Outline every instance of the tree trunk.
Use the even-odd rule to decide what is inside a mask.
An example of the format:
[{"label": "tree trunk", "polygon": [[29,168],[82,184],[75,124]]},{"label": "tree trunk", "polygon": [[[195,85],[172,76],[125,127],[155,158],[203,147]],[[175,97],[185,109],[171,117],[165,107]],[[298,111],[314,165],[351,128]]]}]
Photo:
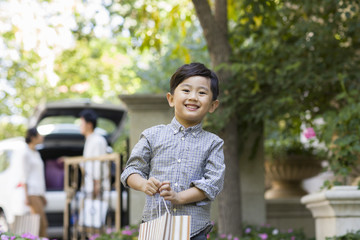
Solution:
[{"label": "tree trunk", "polygon": [[[218,199],[219,207],[219,233],[231,234],[241,236],[241,224],[242,220],[241,207],[241,201],[239,177],[238,136],[238,126],[236,117],[233,115],[222,132],[222,137],[225,143],[224,150],[226,169],[224,188]],[[192,0],[204,34],[207,44],[212,64],[215,70],[221,65],[230,63],[231,48],[229,42],[227,34],[227,0],[216,0],[215,5],[215,17],[212,13],[207,0]],[[220,79],[220,84],[223,85],[231,81],[231,74],[228,70],[218,69],[217,73]],[[220,112],[222,107],[227,107],[220,103]]]},{"label": "tree trunk", "polygon": [[240,182],[239,169],[238,146],[237,123],[236,118],[232,118],[223,131],[222,137],[223,137],[225,143],[224,150],[226,169],[225,179],[223,191],[220,194],[218,199],[219,229],[219,233],[232,234],[235,236],[241,236],[242,223],[241,200]]}]

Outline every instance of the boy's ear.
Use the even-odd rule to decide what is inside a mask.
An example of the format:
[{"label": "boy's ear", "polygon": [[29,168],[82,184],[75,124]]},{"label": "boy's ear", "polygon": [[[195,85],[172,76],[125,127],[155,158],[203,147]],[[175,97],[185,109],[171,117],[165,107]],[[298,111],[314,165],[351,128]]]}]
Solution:
[{"label": "boy's ear", "polygon": [[174,103],[173,98],[174,98],[172,94],[169,92],[167,94],[167,99],[170,107],[174,107]]},{"label": "boy's ear", "polygon": [[219,105],[219,100],[214,100],[216,101],[212,101],[211,106],[209,110],[209,113],[213,113],[217,108]]}]

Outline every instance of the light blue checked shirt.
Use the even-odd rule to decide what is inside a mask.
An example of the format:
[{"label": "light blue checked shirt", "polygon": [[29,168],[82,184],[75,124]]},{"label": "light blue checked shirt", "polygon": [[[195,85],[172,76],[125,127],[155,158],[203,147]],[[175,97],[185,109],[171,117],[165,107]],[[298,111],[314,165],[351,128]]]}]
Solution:
[{"label": "light blue checked shirt", "polygon": [[[137,173],[146,179],[153,177],[161,181],[170,181],[172,189],[177,192],[181,192],[194,186],[202,190],[208,198],[203,201],[184,205],[174,205],[167,201],[167,205],[173,215],[191,215],[191,237],[206,229],[210,231],[211,227],[210,212],[211,201],[219,194],[223,187],[225,168],[223,150],[223,140],[214,134],[203,130],[201,124],[185,129],[174,117],[171,123],[167,125],[158,125],[145,130],[141,135],[139,142],[135,145],[128,161],[126,167],[121,176],[122,183],[127,187],[126,180],[132,174]],[[146,200],[142,220],[148,221],[158,217],[160,199],[158,194],[153,197],[146,195]],[[164,204],[161,204],[161,213],[165,212]]]}]

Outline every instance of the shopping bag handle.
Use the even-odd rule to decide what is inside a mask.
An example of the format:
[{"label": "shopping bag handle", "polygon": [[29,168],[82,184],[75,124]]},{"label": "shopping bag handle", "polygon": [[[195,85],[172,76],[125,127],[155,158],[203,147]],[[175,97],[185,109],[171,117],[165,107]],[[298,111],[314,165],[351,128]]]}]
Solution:
[{"label": "shopping bag handle", "polygon": [[[153,205],[153,203],[154,199],[161,198],[163,203],[164,203],[167,213],[170,214],[170,212],[164,199],[164,198],[159,195],[159,197],[157,197],[157,193],[156,195],[153,195],[152,199],[151,197],[152,201],[151,205]],[[161,217],[161,199],[159,202],[159,206],[158,217]],[[152,213],[153,209],[151,206],[151,215],[152,217]]]},{"label": "shopping bag handle", "polygon": [[[166,210],[168,213],[169,215],[170,213],[170,212],[164,199],[164,198],[159,196],[162,200],[163,204],[164,203]],[[159,218],[161,215],[161,201],[160,199],[159,206]]]}]

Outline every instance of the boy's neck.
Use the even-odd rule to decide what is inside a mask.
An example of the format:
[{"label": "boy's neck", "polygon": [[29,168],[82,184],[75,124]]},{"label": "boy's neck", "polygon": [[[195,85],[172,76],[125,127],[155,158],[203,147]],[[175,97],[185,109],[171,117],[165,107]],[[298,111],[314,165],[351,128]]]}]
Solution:
[{"label": "boy's neck", "polygon": [[180,121],[176,118],[176,115],[175,117],[176,121],[186,129],[193,127],[199,124],[201,124],[201,122],[195,123],[184,123]]}]

